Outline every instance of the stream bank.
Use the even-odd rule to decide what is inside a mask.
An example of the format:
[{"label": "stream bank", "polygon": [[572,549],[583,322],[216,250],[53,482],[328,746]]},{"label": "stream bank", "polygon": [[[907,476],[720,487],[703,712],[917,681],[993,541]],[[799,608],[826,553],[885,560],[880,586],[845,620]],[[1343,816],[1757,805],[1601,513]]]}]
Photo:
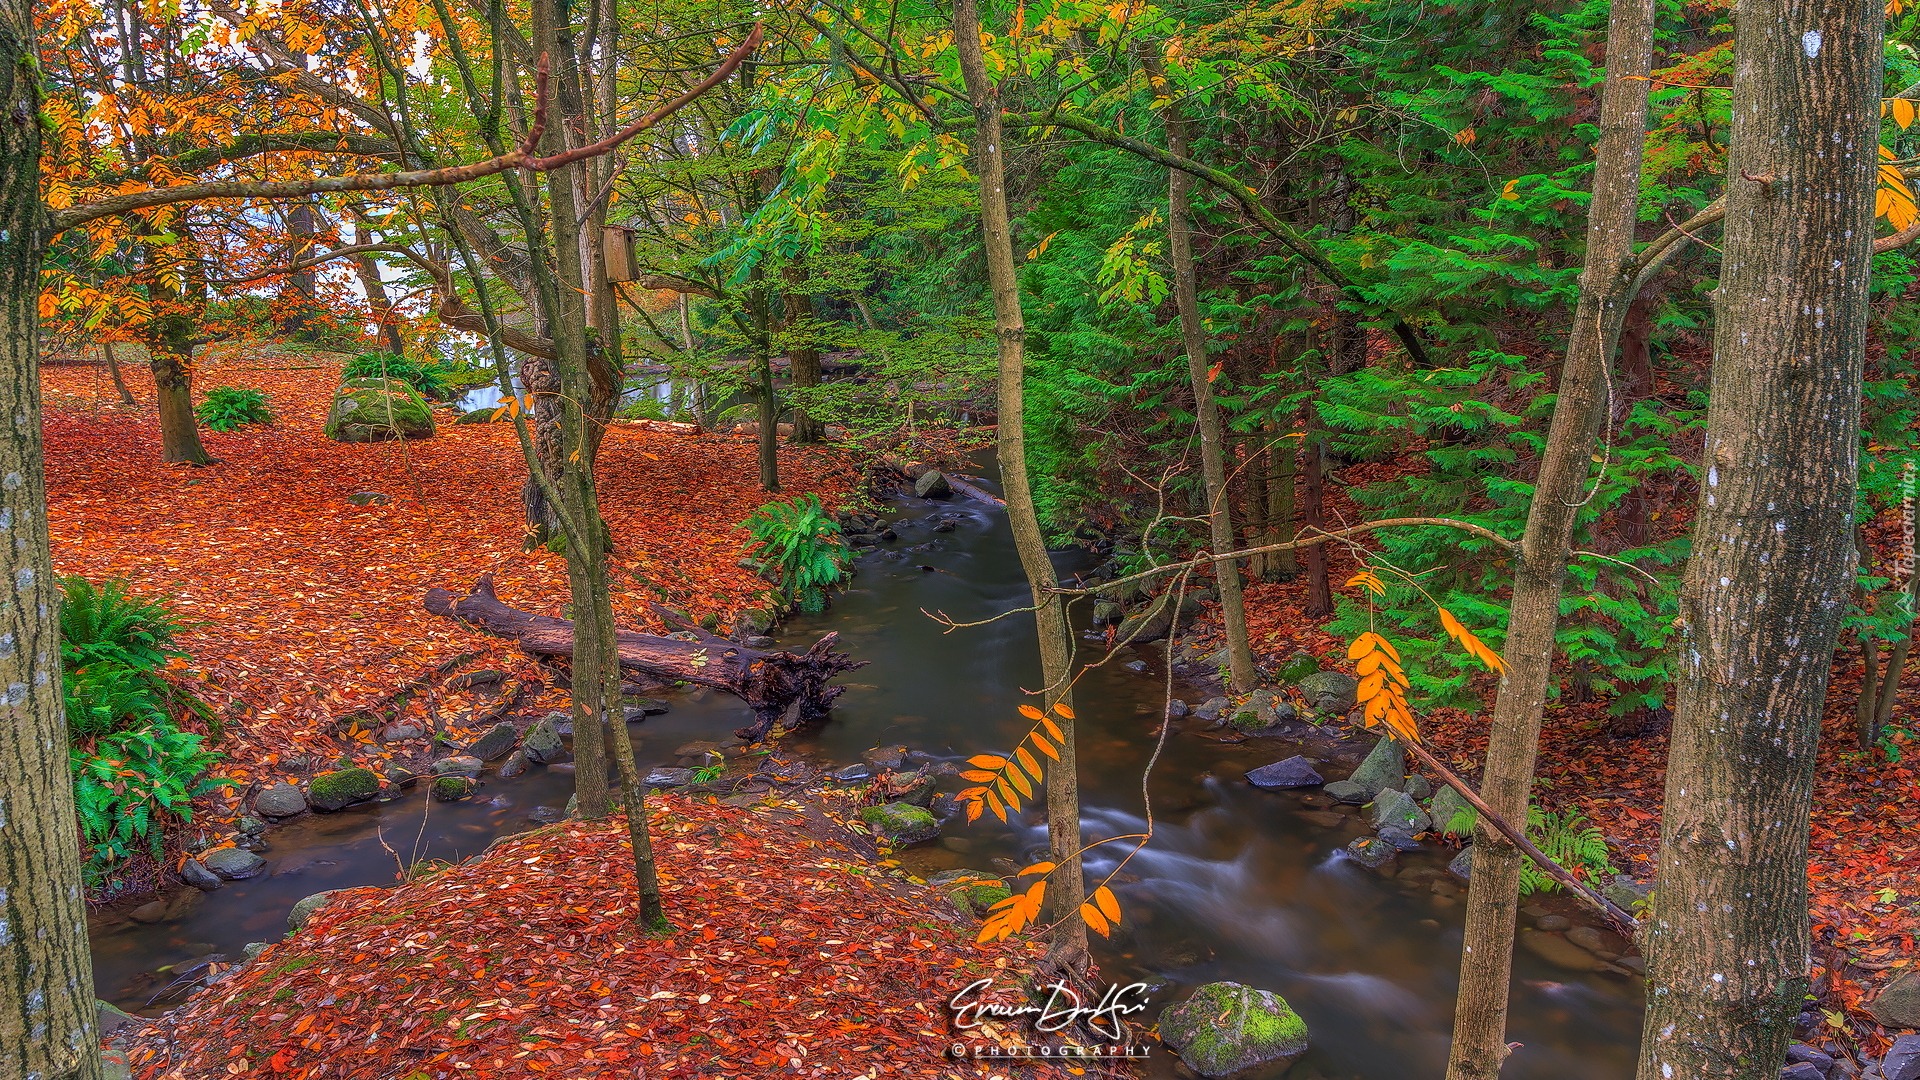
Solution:
[{"label": "stream bank", "polygon": [[[1357,804],[1335,802],[1319,788],[1263,790],[1246,782],[1246,772],[1300,755],[1335,780],[1361,762],[1363,743],[1303,725],[1243,736],[1193,715],[1180,717],[1148,785],[1156,837],[1114,880],[1126,917],[1111,941],[1096,940],[1103,979],[1148,981],[1163,1005],[1197,984],[1229,980],[1281,993],[1307,1021],[1315,1043],[1291,1075],[1392,1080],[1442,1071],[1459,958],[1461,905],[1447,868],[1456,851],[1422,844],[1368,870],[1345,851],[1372,831]],[[896,538],[863,549],[855,578],[827,612],[794,617],[774,635],[786,647],[838,630],[843,648],[874,663],[841,681],[849,687],[828,723],[781,741],[782,782],[810,783],[860,762],[874,749],[903,745],[939,763],[1010,747],[1028,725],[1016,712],[1022,689],[1039,681],[1030,620],[1015,616],[947,634],[923,610],[973,622],[1022,605],[1026,588],[1001,514],[965,503],[908,499],[886,516]],[[266,832],[263,874],[188,901],[160,923],[101,925],[96,936],[96,969],[103,998],[139,1004],[141,973],[269,938],[296,900],[315,891],[391,882],[397,867],[423,859],[459,860],[476,854],[498,835],[534,827],[563,811],[572,780],[561,763],[503,780],[489,764],[474,799],[438,804],[419,794],[296,819]],[[1518,958],[1511,1036],[1526,1046],[1508,1065],[1514,1077],[1625,1080],[1634,1070],[1641,992],[1636,979],[1611,972],[1567,970],[1530,951]],[[1167,707],[1165,662],[1159,647],[1140,647],[1083,677],[1078,694],[1084,827],[1090,837],[1137,832],[1146,823],[1139,778]],[[1012,823],[947,821],[940,838],[890,854],[915,876],[1026,865],[1045,841],[1044,824],[1016,815]],[[670,711],[632,726],[643,766],[688,767],[673,751],[730,734],[745,712],[732,698],[667,692]],[[1212,690],[1175,681],[1181,703],[1203,709]],[[1088,568],[1085,551],[1056,555],[1065,575]],[[1545,902],[1537,919],[1570,913],[1570,901]],[[1103,877],[1116,860],[1102,847],[1090,867]],[[1087,623],[1089,650],[1103,630]],[[1156,1059],[1151,1068],[1170,1076],[1171,1063]]]}]

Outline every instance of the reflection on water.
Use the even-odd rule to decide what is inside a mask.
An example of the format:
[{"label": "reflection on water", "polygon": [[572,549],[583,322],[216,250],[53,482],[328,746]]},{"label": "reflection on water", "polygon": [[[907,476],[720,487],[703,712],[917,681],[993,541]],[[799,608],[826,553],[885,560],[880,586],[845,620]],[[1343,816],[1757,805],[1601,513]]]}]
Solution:
[{"label": "reflection on water", "polygon": [[[1403,856],[1392,879],[1357,866],[1339,850],[1365,829],[1350,809],[1311,808],[1297,794],[1261,792],[1239,781],[1244,770],[1299,752],[1270,738],[1229,745],[1178,735],[1170,738],[1149,785],[1156,820],[1154,840],[1113,879],[1127,917],[1111,941],[1094,940],[1105,977],[1168,985],[1155,998],[1163,1003],[1177,985],[1229,979],[1281,992],[1308,1021],[1316,1044],[1292,1077],[1438,1078],[1444,1069],[1461,941],[1461,906],[1442,871],[1452,852],[1437,848]],[[946,633],[923,610],[970,622],[1027,603],[1024,580],[1001,513],[972,503],[910,503],[894,523],[899,540],[863,555],[852,586],[824,614],[794,618],[782,631],[782,643],[803,645],[834,629],[847,650],[874,663],[854,673],[830,723],[793,741],[796,747],[835,762],[855,761],[866,748],[898,742],[946,758],[1008,748],[1028,727],[1014,710],[1039,680],[1028,614]],[[525,829],[566,801],[571,774],[539,767],[515,781],[492,780],[469,804],[434,804],[421,797],[302,819],[269,832],[271,875],[183,898],[192,906],[160,925],[103,927],[94,944],[101,996],[133,1008],[157,988],[136,986],[141,973],[209,951],[233,956],[244,942],[276,937],[293,902],[321,889],[390,882],[398,861],[473,855],[497,834]],[[1517,959],[1510,1038],[1523,1044],[1502,1075],[1519,1080],[1625,1080],[1633,1071],[1640,1010],[1638,985],[1615,976],[1559,973],[1524,952]],[[1140,773],[1151,751],[1164,683],[1114,666],[1087,673],[1077,688],[1085,833],[1092,839],[1144,831]],[[911,849],[901,857],[918,874],[962,866],[991,871],[994,859],[1021,860],[1045,843],[1045,827],[1028,814],[1005,826],[989,816],[969,826],[955,818],[941,840]],[[634,727],[641,763],[665,764],[682,742],[720,737],[746,721],[745,708],[721,694],[673,696],[673,711]],[[1104,877],[1132,845],[1101,846],[1090,858],[1090,871]],[[1077,553],[1058,554],[1063,574],[1084,568]],[[935,533],[930,517],[954,525]]]}]

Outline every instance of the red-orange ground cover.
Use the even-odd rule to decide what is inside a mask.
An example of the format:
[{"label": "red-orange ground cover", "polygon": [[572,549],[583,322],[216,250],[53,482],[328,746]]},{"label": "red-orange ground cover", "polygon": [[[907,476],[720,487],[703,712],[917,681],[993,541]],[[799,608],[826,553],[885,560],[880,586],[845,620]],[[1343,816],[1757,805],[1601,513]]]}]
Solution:
[{"label": "red-orange ground cover", "polygon": [[[503,600],[554,615],[567,600],[563,557],[541,550],[523,552],[523,459],[510,425],[442,425],[436,437],[402,444],[339,444],[321,434],[341,358],[260,342],[205,352],[196,371],[197,388],[231,385],[266,391],[276,423],[202,437],[220,465],[204,468],[162,465],[151,382],[129,365],[139,408],[119,406],[104,368],[49,366],[43,377],[50,518],[55,562],[62,573],[127,578],[139,594],[173,596],[183,616],[202,622],[181,643],[210,682],[239,699],[223,747],[239,765],[307,750],[330,759],[340,745],[322,737],[329,718],[396,688],[443,660],[483,649],[502,667],[513,650],[421,609],[421,596],[434,585],[463,593],[483,571],[495,573]],[[616,611],[634,625],[645,625],[648,602],[662,599],[696,613],[738,610],[765,584],[737,566],[745,536],[737,524],[770,497],[759,489],[751,442],[733,437],[666,435],[616,423],[607,434],[599,467],[603,508],[618,546]],[[832,502],[852,485],[844,463],[826,451],[782,449],[782,475],[787,495],[816,491]],[[345,496],[378,491],[390,502],[356,507]]]},{"label": "red-orange ground cover", "polygon": [[637,929],[630,854],[623,822],[567,822],[503,841],[482,857],[394,889],[351,889],[330,900],[304,929],[129,1042],[138,1080],[196,1080],[242,1074],[318,1080],[563,1077],[568,1080],[768,1077],[1055,1077],[1069,1075],[1068,1066],[976,1063],[944,1057],[949,1045],[1026,1041],[1009,1031],[955,1033],[945,1002],[980,977],[1009,990],[1038,957],[1038,945],[1016,941],[976,947],[970,921],[942,911],[946,901],[821,837],[818,824],[788,805],[742,809],[679,797],[654,797],[648,806],[671,933]]}]

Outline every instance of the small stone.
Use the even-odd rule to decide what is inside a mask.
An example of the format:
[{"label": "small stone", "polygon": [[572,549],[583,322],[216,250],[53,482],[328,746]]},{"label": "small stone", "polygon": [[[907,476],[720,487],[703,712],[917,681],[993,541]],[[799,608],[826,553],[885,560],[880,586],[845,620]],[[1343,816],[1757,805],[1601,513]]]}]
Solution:
[{"label": "small stone", "polygon": [[1464,882],[1470,880],[1472,860],[1472,847],[1463,849],[1449,864],[1447,868],[1448,872]]},{"label": "small stone", "polygon": [[922,498],[948,498],[952,492],[951,484],[945,475],[935,470],[929,470],[921,475],[914,483],[915,496]]},{"label": "small stone", "polygon": [[267,826],[265,821],[251,815],[243,815],[235,821],[236,831],[242,835],[253,836],[263,833]]},{"label": "small stone", "polygon": [[1345,815],[1329,811],[1319,810],[1295,811],[1296,816],[1315,826],[1326,828],[1333,828],[1343,826],[1352,819]]},{"label": "small stone", "polygon": [[565,757],[565,749],[558,731],[558,725],[569,718],[563,713],[550,713],[527,731],[521,743],[521,749],[529,761],[544,764],[556,762]]},{"label": "small stone", "polygon": [[745,639],[744,644],[752,649],[767,650],[773,648],[776,643],[774,638],[767,636],[753,636]]},{"label": "small stone", "polygon": [[1348,779],[1364,788],[1370,799],[1390,788],[1398,789],[1404,782],[1406,774],[1404,750],[1396,739],[1382,736],[1360,765]]},{"label": "small stone", "polygon": [[1571,927],[1571,921],[1564,916],[1556,914],[1548,914],[1537,919],[1535,925],[1538,930],[1551,933],[1568,931]]},{"label": "small stone", "polygon": [[1397,851],[1408,852],[1420,850],[1423,846],[1413,833],[1390,825],[1381,827],[1377,834],[1379,839],[1393,846]]},{"label": "small stone", "polygon": [[1787,1065],[1782,1071],[1781,1076],[1782,1080],[1826,1080],[1826,1074],[1812,1064],[1802,1062]]},{"label": "small stone", "polygon": [[1646,976],[1647,968],[1644,958],[1639,956],[1624,956],[1614,961],[1616,965],[1642,977]]},{"label": "small stone", "polygon": [[872,768],[864,763],[856,763],[845,767],[832,774],[832,778],[843,783],[854,783],[872,778],[873,772]]},{"label": "small stone", "polygon": [[1796,1043],[1789,1046],[1786,1056],[1788,1064],[1803,1063],[1813,1065],[1823,1076],[1834,1066],[1834,1059],[1829,1055],[1811,1046],[1801,1043]]},{"label": "small stone", "polygon": [[468,755],[482,762],[495,760],[511,752],[518,740],[517,730],[512,723],[503,721],[491,728],[467,748]]},{"label": "small stone", "polygon": [[403,722],[389,725],[382,731],[380,738],[384,743],[397,743],[421,738],[426,732],[418,725]]},{"label": "small stone", "polygon": [[860,817],[871,829],[875,837],[895,845],[904,845],[922,842],[939,835],[939,824],[928,810],[901,801],[880,806],[870,806],[861,810]]},{"label": "small stone", "polygon": [[104,1037],[128,1026],[142,1026],[150,1022],[145,1018],[128,1013],[109,1003],[96,999],[98,1014],[98,1033]]},{"label": "small stone", "polygon": [[1352,711],[1357,701],[1358,679],[1339,671],[1319,671],[1301,678],[1297,684],[1310,709],[1323,716],[1341,717]]},{"label": "small stone", "polygon": [[644,783],[651,787],[675,787],[684,786],[692,782],[693,771],[687,768],[671,767],[651,769],[644,779]]},{"label": "small stone", "polygon": [[252,942],[244,944],[242,950],[243,962],[250,962],[254,960],[270,946],[268,942]]},{"label": "small stone", "polygon": [[1207,700],[1201,705],[1192,711],[1192,715],[1203,720],[1213,721],[1221,718],[1231,704],[1228,698],[1222,697],[1215,697]]},{"label": "small stone", "polygon": [[1147,664],[1141,660],[1134,660],[1121,665],[1126,669],[1137,673],[1141,673],[1147,671]]},{"label": "small stone", "polygon": [[529,762],[524,753],[516,751],[508,756],[498,770],[498,775],[503,778],[513,778],[523,774],[528,770]]},{"label": "small stone", "polygon": [[1899,1037],[1880,1064],[1884,1080],[1920,1080],[1920,1034],[1908,1034]]},{"label": "small stone", "polygon": [[1520,908],[1520,913],[1531,919],[1535,919],[1550,914],[1549,910],[1538,905],[1527,905]]},{"label": "small stone", "polygon": [[1433,793],[1433,784],[1424,776],[1415,774],[1407,777],[1401,789],[1416,800],[1422,800],[1427,798]]},{"label": "small stone", "polygon": [[1190,711],[1189,703],[1176,698],[1169,701],[1166,707],[1166,715],[1170,718],[1178,718],[1186,716]]},{"label": "small stone", "polygon": [[159,923],[166,918],[168,907],[165,901],[154,901],[132,909],[128,914],[133,921],[145,924]]},{"label": "small stone", "polygon": [[906,760],[907,749],[903,744],[884,747],[875,747],[863,753],[863,760],[877,773],[892,771],[900,768]]},{"label": "small stone", "polygon": [[446,685],[448,689],[457,690],[497,685],[505,681],[508,677],[506,672],[492,669],[481,669],[458,675],[449,680]]},{"label": "small stone", "polygon": [[351,504],[357,506],[384,505],[390,502],[390,497],[383,493],[368,491],[349,493],[345,499]]},{"label": "small stone", "polygon": [[1433,830],[1449,836],[1462,836],[1470,834],[1477,819],[1477,813],[1452,786],[1443,786],[1432,798],[1427,807]]},{"label": "small stone", "polygon": [[321,773],[313,777],[308,786],[307,799],[314,808],[324,811],[336,811],[350,805],[372,799],[380,790],[380,778],[367,768],[350,767]]},{"label": "small stone", "polygon": [[1392,844],[1374,837],[1363,837],[1353,841],[1345,849],[1349,857],[1354,861],[1370,869],[1376,869],[1397,857],[1397,851]]},{"label": "small stone", "polygon": [[254,810],[262,816],[276,818],[295,816],[307,810],[308,804],[307,795],[296,785],[284,781],[268,786],[254,797]]},{"label": "small stone", "polygon": [[213,891],[222,887],[223,883],[219,877],[209,870],[198,859],[187,859],[181,864],[180,877],[188,884],[203,891]]},{"label": "small stone", "polygon": [[1558,968],[1573,971],[1588,971],[1605,970],[1608,965],[1558,934],[1550,933],[1534,929],[1521,929],[1518,936],[1519,943],[1523,948]]},{"label": "small stone", "polygon": [[469,798],[475,790],[476,782],[469,776],[454,774],[435,776],[430,790],[434,799],[441,802],[457,802]]},{"label": "small stone", "polygon": [[1920,969],[1909,969],[1887,983],[1875,1000],[1865,1007],[1882,1025],[1891,1028],[1920,1028]]},{"label": "small stone", "polygon": [[241,880],[258,875],[265,867],[265,861],[255,853],[235,848],[223,848],[208,853],[200,858],[206,867],[224,880]]},{"label": "small stone", "polygon": [[431,773],[436,776],[454,776],[477,777],[484,768],[484,763],[480,758],[472,756],[454,756],[434,761],[430,767]]},{"label": "small stone", "polygon": [[288,917],[288,926],[290,931],[298,931],[304,928],[314,912],[327,903],[333,892],[332,890],[310,895],[297,902],[290,911]]},{"label": "small stone", "polygon": [[1165,1009],[1158,1022],[1160,1038],[1180,1055],[1182,1063],[1204,1077],[1223,1077],[1256,1070],[1275,1075],[1309,1048],[1308,1027],[1278,994],[1236,983],[1222,982],[1200,986],[1189,999]]},{"label": "small stone", "polygon": [[1246,775],[1247,782],[1257,787],[1272,790],[1315,786],[1324,783],[1324,779],[1312,766],[1312,762],[1304,756],[1297,755],[1277,762],[1251,770]]},{"label": "small stone", "polygon": [[1343,780],[1326,784],[1323,790],[1327,795],[1344,803],[1363,804],[1370,800],[1370,796],[1364,786],[1348,780]]},{"label": "small stone", "polygon": [[1392,788],[1379,791],[1373,803],[1370,820],[1376,828],[1394,827],[1411,834],[1423,831],[1429,827],[1427,816],[1408,794]]},{"label": "small stone", "polygon": [[647,716],[664,714],[670,711],[670,704],[663,699],[640,696],[633,696],[625,699],[627,723],[637,722]]}]

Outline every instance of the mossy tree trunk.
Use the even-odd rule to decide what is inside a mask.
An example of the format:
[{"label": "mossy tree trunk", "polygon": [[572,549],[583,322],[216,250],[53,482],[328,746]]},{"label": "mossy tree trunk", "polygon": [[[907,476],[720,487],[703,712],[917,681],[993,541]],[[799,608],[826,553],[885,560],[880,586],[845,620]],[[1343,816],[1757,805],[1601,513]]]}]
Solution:
[{"label": "mossy tree trunk", "polygon": [[50,559],[39,394],[37,301],[49,232],[39,194],[40,134],[35,76],[38,66],[31,4],[24,0],[0,0],[0,418],[0,533],[7,543],[9,572],[0,578],[0,706],[0,1075],[51,1080],[95,1080],[101,1073],[80,853],[63,711],[58,615],[60,596]]}]

